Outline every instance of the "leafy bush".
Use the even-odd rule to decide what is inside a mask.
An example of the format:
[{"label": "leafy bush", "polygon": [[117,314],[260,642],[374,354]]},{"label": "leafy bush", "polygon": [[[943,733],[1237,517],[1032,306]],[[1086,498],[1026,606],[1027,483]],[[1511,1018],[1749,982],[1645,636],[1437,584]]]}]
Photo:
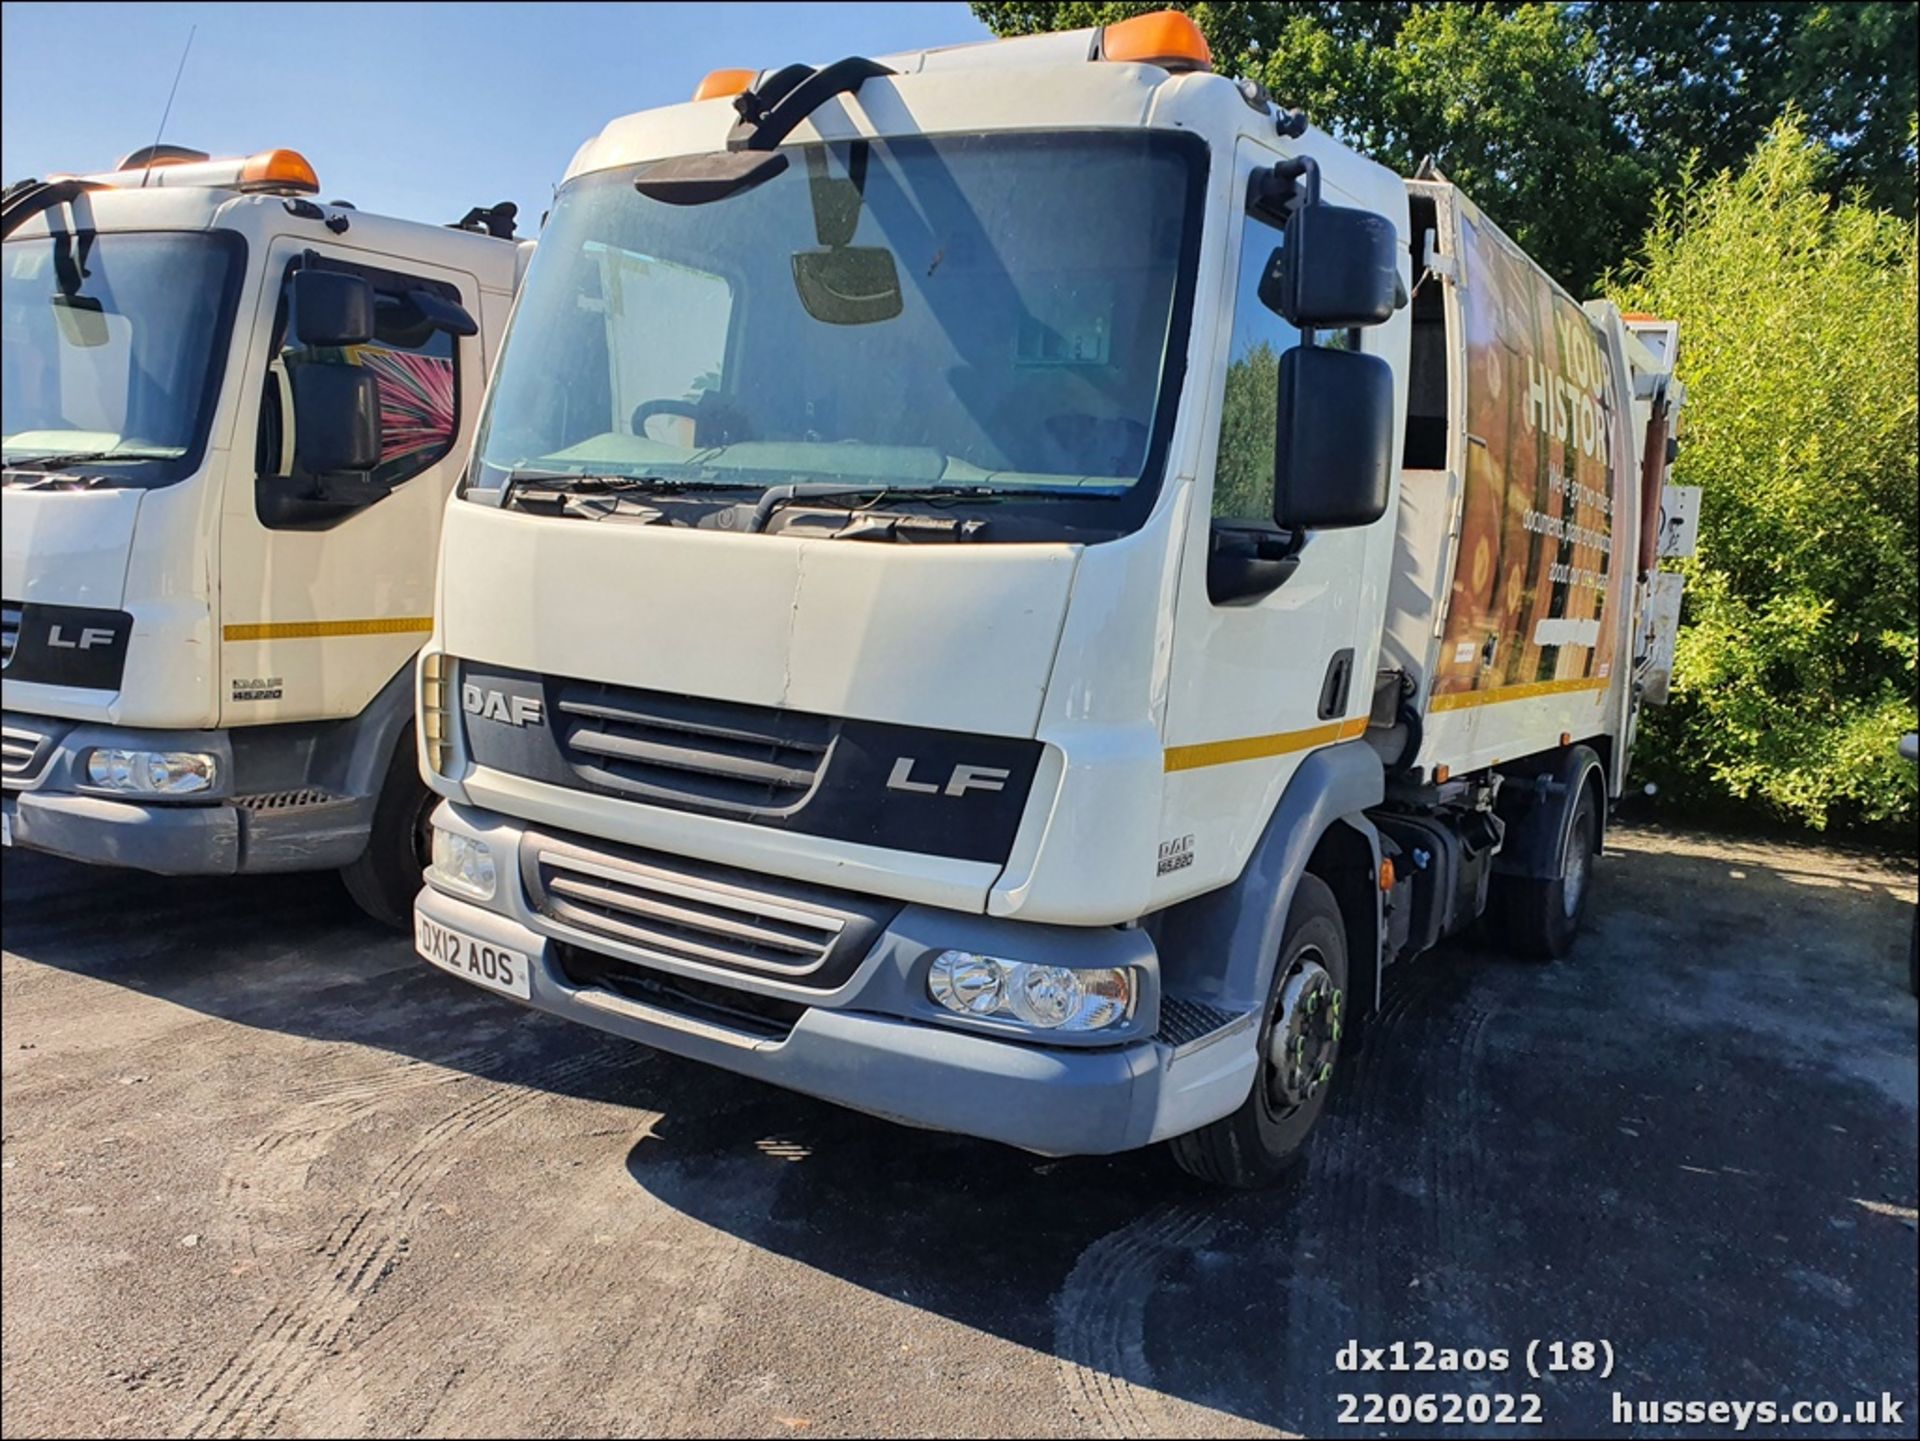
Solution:
[{"label": "leafy bush", "polygon": [[1675,482],[1703,487],[1699,553],[1690,563],[1671,707],[1649,713],[1638,762],[1688,801],[1755,801],[1806,825],[1915,823],[1915,774],[1895,753],[1898,736],[1915,725],[1920,489],[1916,468],[1916,250],[1913,220],[1823,194],[1824,153],[1791,114],[1775,126],[1742,170],[1703,178],[1690,173],[1659,207],[1642,256],[1611,287],[1621,306],[1680,321],[1679,373],[1689,392]]}]

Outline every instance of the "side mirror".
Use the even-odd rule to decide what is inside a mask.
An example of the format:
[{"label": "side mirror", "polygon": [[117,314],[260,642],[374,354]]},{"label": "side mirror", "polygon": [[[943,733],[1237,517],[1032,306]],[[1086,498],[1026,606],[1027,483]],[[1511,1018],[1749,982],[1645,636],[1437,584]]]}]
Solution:
[{"label": "side mirror", "polygon": [[303,475],[323,477],[340,472],[370,471],[379,462],[382,446],[379,387],[373,372],[357,366],[332,364],[297,364],[289,367],[295,424],[294,469]]},{"label": "side mirror", "polygon": [[408,291],[407,300],[429,324],[456,337],[470,337],[477,334],[478,326],[469,311],[457,301],[423,289]]},{"label": "side mirror", "polygon": [[1279,359],[1275,465],[1274,520],[1288,531],[1358,527],[1373,523],[1387,511],[1392,470],[1394,382],[1391,366],[1380,357],[1343,349],[1301,345],[1285,352]]},{"label": "side mirror", "polygon": [[809,316],[831,325],[856,325],[880,322],[899,316],[903,307],[903,297],[893,252],[883,247],[832,246],[821,249],[795,252],[792,257],[793,278],[801,301]]},{"label": "side mirror", "polygon": [[96,298],[79,296],[55,295],[52,300],[57,324],[66,343],[78,348],[95,348],[108,344],[111,337],[102,302]]},{"label": "side mirror", "polygon": [[1258,289],[1261,302],[1300,329],[1342,329],[1380,324],[1404,301],[1398,276],[1399,240],[1389,219],[1370,211],[1308,203],[1296,209],[1285,224],[1285,244],[1274,251]]},{"label": "side mirror", "polygon": [[688,206],[708,204],[754,188],[785,172],[790,162],[787,155],[773,150],[742,150],[709,153],[656,161],[641,167],[634,184],[637,191],[650,199],[669,204]]},{"label": "side mirror", "polygon": [[304,268],[294,275],[292,287],[297,335],[302,345],[310,347],[345,347],[369,342],[375,333],[373,288],[366,279],[338,272]]}]

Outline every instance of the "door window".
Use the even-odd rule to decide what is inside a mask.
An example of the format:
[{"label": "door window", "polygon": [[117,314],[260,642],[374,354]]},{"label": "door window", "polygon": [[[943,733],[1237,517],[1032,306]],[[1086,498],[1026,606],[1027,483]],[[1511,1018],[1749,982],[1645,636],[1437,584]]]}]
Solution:
[{"label": "door window", "polygon": [[[382,455],[369,477],[375,487],[387,491],[423,472],[450,453],[459,429],[459,393],[454,336],[431,321],[411,297],[423,291],[460,304],[459,290],[450,284],[324,259],[292,263],[283,281],[260,420],[258,465],[261,475],[290,474],[294,447],[291,371],[300,365],[355,365],[373,372],[380,395]],[[347,347],[307,347],[299,342],[292,277],[303,262],[361,276],[374,285],[375,333],[371,342]]]},{"label": "door window", "polygon": [[1274,250],[1282,244],[1282,231],[1249,213],[1245,218],[1235,293],[1232,334],[1226,375],[1212,505],[1213,518],[1272,524],[1278,364],[1280,355],[1300,343],[1299,331],[1261,302],[1257,289]]}]

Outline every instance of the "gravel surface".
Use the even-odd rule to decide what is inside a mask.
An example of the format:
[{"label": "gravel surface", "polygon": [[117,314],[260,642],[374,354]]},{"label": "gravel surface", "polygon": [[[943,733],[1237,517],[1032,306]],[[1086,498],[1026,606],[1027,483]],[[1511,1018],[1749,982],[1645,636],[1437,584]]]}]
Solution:
[{"label": "gravel surface", "polygon": [[[1916,1413],[1916,1008],[1905,977],[1914,876],[1838,851],[1622,828],[1599,868],[1594,922],[1572,961],[1542,968],[1456,948],[1395,973],[1385,1012],[1337,1095],[1304,1176],[1275,1195],[1212,1195],[1183,1180],[1160,1153],[1064,1162],[895,1127],[529,1013],[429,969],[397,938],[359,922],[330,876],[184,882],[8,854],[4,864],[3,1402],[5,1435],[1120,1434],[1383,1434],[1390,1426],[1341,1426],[1341,1393],[1536,1393],[1548,1436],[1611,1432],[1609,1399],[1903,1400],[1903,1422],[1858,1433],[1912,1435]],[[1507,1348],[1504,1374],[1352,1374],[1335,1368],[1345,1342]],[[1530,1340],[1610,1342],[1614,1375],[1527,1377],[1524,1351]]]}]

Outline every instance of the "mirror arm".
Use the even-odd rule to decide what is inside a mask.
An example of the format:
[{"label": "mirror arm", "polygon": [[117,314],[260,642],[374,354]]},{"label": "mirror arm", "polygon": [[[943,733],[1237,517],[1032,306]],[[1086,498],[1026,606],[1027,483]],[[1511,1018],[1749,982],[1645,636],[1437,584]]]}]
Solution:
[{"label": "mirror arm", "polygon": [[1319,204],[1321,199],[1320,171],[1316,161],[1306,156],[1296,156],[1278,162],[1271,166],[1256,168],[1249,176],[1247,207],[1249,211],[1268,217],[1282,225],[1294,209]]},{"label": "mirror arm", "polygon": [[[836,95],[856,93],[866,78],[896,74],[890,67],[862,57],[851,56],[820,68],[796,83],[769,106],[761,96],[748,105],[735,101],[744,124],[751,106],[764,106],[737,147],[754,151],[773,150],[819,106]],[[789,79],[792,66],[776,75],[777,80]],[[729,148],[735,148],[730,136]]]}]

